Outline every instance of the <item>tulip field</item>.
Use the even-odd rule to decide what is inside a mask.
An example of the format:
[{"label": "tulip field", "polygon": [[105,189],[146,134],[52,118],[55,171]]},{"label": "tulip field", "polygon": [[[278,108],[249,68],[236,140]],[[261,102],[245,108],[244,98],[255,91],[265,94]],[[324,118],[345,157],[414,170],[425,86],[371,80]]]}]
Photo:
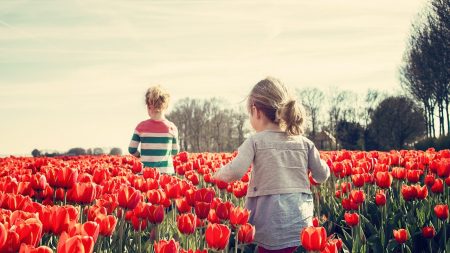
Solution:
[{"label": "tulip field", "polygon": [[[191,153],[183,152],[174,157],[175,175],[160,174],[155,168],[144,168],[139,160],[130,156],[88,156],[47,158],[13,157],[0,158],[0,252],[151,252],[160,253],[255,252],[253,242],[256,228],[248,223],[250,212],[243,207],[251,174],[251,167],[241,180],[229,183],[214,180],[213,173],[233,158],[237,153]],[[450,231],[449,218],[450,150],[437,151],[430,149],[426,151],[405,150],[385,152],[339,151],[323,151],[321,156],[331,168],[331,177],[324,183],[319,185],[310,177],[315,206],[313,225],[298,232],[302,245],[296,252],[450,252]]]}]

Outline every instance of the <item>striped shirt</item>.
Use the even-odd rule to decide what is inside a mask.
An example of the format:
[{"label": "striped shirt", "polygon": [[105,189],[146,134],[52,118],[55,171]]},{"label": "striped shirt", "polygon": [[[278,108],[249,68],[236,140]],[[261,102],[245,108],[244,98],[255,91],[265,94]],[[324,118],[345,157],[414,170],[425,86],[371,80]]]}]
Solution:
[{"label": "striped shirt", "polygon": [[146,168],[147,167],[158,168],[160,172],[167,173],[174,173],[172,158],[172,156],[177,154],[179,150],[178,141],[178,131],[176,126],[171,122],[166,119],[162,120],[156,120],[150,119],[141,122],[136,127],[128,150],[130,154],[137,153],[139,144],[140,144],[140,151],[141,155],[140,158]]}]

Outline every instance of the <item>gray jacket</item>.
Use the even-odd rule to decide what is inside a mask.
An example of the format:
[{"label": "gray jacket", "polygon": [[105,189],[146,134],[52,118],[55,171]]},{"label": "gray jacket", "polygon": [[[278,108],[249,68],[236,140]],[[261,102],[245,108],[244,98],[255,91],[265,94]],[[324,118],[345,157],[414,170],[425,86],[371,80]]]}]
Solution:
[{"label": "gray jacket", "polygon": [[310,193],[310,185],[308,175],[308,169],[312,171],[312,176],[316,182],[320,183],[325,181],[330,176],[330,170],[326,163],[320,159],[320,154],[312,141],[302,136],[288,136],[284,132],[276,131],[266,130],[255,134],[250,137],[239,147],[237,156],[229,163],[224,166],[215,173],[214,177],[227,182],[240,179],[247,171],[250,165],[253,163],[253,167],[247,193],[247,197],[253,197],[265,195],[290,193],[301,192]]}]

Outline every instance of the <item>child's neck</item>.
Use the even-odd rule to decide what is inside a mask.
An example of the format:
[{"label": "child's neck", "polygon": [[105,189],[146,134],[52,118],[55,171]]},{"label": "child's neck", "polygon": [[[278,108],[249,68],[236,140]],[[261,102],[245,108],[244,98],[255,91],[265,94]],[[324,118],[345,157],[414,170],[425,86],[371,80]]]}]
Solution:
[{"label": "child's neck", "polygon": [[152,120],[156,120],[160,121],[165,119],[165,115],[161,113],[157,113],[159,114],[155,114],[150,117]]},{"label": "child's neck", "polygon": [[275,124],[271,122],[267,122],[269,123],[264,124],[261,129],[261,131],[267,131],[265,130],[274,131],[282,131],[282,130],[278,124]]}]

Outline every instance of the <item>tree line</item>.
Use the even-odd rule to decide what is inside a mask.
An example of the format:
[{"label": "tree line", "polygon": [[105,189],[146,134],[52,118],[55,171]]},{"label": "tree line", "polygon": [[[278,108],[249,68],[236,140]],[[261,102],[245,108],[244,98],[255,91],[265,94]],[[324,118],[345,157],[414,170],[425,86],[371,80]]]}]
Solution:
[{"label": "tree line", "polygon": [[232,109],[225,100],[216,98],[206,99],[197,99],[185,98],[180,100],[175,104],[173,109],[166,117],[177,126],[179,133],[179,144],[181,150],[187,150],[193,152],[201,152],[205,151],[214,152],[229,152],[234,151],[245,139],[245,135],[250,131],[245,125],[246,119],[248,118],[246,109],[242,108]]},{"label": "tree line", "polygon": [[62,152],[51,150],[44,150],[34,149],[31,153],[33,157],[46,156],[46,157],[65,156],[69,156],[90,155],[122,155],[122,149],[117,147],[109,148],[90,148],[86,149],[79,147],[75,147],[77,148],[72,148],[70,149],[66,152]]},{"label": "tree line", "polygon": [[[423,109],[426,122],[426,133],[428,138],[434,138],[439,134],[438,136],[449,135],[450,125],[449,107],[450,99],[450,0],[432,0],[429,5],[423,11],[412,27],[411,35],[404,56],[403,64],[400,69],[402,87],[415,99],[421,103]],[[437,118],[438,126],[434,125]],[[440,131],[436,134],[436,128]]]}]

